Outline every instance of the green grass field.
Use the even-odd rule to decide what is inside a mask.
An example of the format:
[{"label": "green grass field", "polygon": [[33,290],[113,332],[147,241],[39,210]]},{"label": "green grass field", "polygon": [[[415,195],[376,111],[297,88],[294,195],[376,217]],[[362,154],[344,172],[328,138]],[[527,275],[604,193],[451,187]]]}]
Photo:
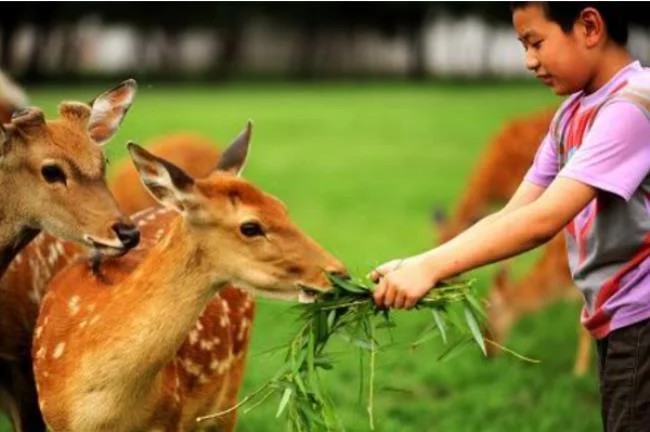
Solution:
[{"label": "green grass field", "polygon": [[[112,163],[124,155],[126,140],[141,142],[172,131],[190,130],[203,133],[223,144],[236,135],[247,119],[255,121],[254,138],[245,176],[286,202],[293,217],[304,229],[343,260],[355,274],[363,274],[378,263],[431,247],[434,237],[428,214],[434,203],[452,208],[482,148],[505,119],[559,102],[546,89],[533,85],[367,85],[337,84],[313,86],[281,85],[256,85],[177,89],[150,87],[142,83],[137,99],[118,136],[106,148]],[[412,351],[397,350],[378,356],[376,407],[376,431],[600,431],[599,400],[594,368],[586,378],[575,379],[571,372],[577,336],[578,304],[559,304],[519,322],[507,346],[543,361],[538,365],[526,364],[505,355],[493,361],[484,360],[477,349],[471,348],[448,362],[435,362],[443,346],[437,340]],[[288,304],[260,299],[244,387],[240,395],[245,395],[271,376],[283,359],[259,354],[286,341],[297,329]],[[348,348],[333,371],[323,375],[348,431],[368,431],[364,399],[359,401],[358,354]],[[276,399],[240,418],[238,431],[285,431],[284,419],[275,419]],[[60,98],[88,100],[99,90],[95,88],[33,90],[33,101],[52,115]],[[404,312],[397,314],[399,339],[409,340],[428,324],[430,315]],[[493,270],[489,268],[474,273],[484,291]],[[519,259],[517,270],[522,272],[531,259]],[[400,387],[407,392],[383,392],[381,387]],[[0,420],[0,432],[9,431],[8,425]]]}]

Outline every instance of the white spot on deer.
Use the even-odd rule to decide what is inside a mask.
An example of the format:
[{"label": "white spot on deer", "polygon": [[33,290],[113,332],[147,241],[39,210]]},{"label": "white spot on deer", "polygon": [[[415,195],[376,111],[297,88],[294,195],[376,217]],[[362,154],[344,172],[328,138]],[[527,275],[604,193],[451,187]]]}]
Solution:
[{"label": "white spot on deer", "polygon": [[28,295],[31,301],[37,305],[41,304],[41,294],[37,286],[34,286],[33,288]]},{"label": "white spot on deer", "polygon": [[155,241],[159,241],[161,239],[165,232],[164,229],[160,228],[162,229],[158,229],[155,234]]},{"label": "white spot on deer", "polygon": [[148,221],[152,221],[156,219],[156,213],[152,213],[150,214],[146,217],[147,222]]},{"label": "white spot on deer", "polygon": [[199,384],[207,384],[209,381],[209,379],[204,375],[200,375],[198,379]]},{"label": "white spot on deer", "polygon": [[229,355],[229,357],[221,361],[218,366],[217,371],[218,374],[222,374],[224,373],[230,368],[231,364],[231,358]]},{"label": "white spot on deer", "polygon": [[199,332],[203,330],[204,328],[200,320],[197,320],[196,327],[196,328]]},{"label": "white spot on deer", "polygon": [[43,329],[42,326],[38,326],[35,331],[35,339],[39,339],[41,335]]},{"label": "white spot on deer", "polygon": [[183,367],[188,374],[199,377],[202,373],[202,368],[200,364],[196,364],[191,360],[186,358],[182,360],[182,363]]},{"label": "white spot on deer", "polygon": [[54,265],[57,261],[60,255],[60,254],[56,246],[58,242],[54,243],[51,243],[48,247],[48,254],[47,261],[50,266]]},{"label": "white spot on deer", "polygon": [[77,314],[79,312],[80,308],[80,297],[76,295],[71,297],[68,303],[69,310],[71,315],[73,316]]},{"label": "white spot on deer", "polygon": [[62,243],[59,241],[57,241],[55,245],[56,245],[56,249],[57,251],[60,255],[64,255],[65,254],[65,250]]},{"label": "white spot on deer", "polygon": [[41,411],[43,411],[45,407],[45,401],[43,401],[40,397],[39,399],[39,407]]},{"label": "white spot on deer", "polygon": [[146,220],[143,219],[139,221],[138,220],[137,225],[142,227],[142,226],[146,225],[147,221],[146,223]]},{"label": "white spot on deer", "polygon": [[88,323],[85,319],[80,322],[79,327],[80,328],[82,329],[86,327]]},{"label": "white spot on deer", "polygon": [[251,322],[247,319],[242,319],[240,323],[237,339],[238,341],[242,341],[247,333],[247,330]]},{"label": "white spot on deer", "polygon": [[199,336],[197,331],[193,329],[193,330],[190,331],[188,335],[190,345],[194,345],[198,342]]},{"label": "white spot on deer", "polygon": [[40,360],[41,359],[43,359],[46,354],[46,350],[45,347],[41,347],[36,353],[36,358]]},{"label": "white spot on deer", "polygon": [[229,323],[229,319],[227,315],[225,314],[220,317],[220,323],[221,327],[227,327]]},{"label": "white spot on deer", "polygon": [[52,354],[52,358],[55,359],[57,359],[61,357],[64,352],[65,347],[65,343],[63,342],[61,342],[56,345]]},{"label": "white spot on deer", "polygon": [[22,254],[20,253],[18,253],[15,257],[12,263],[19,264],[22,262]]},{"label": "white spot on deer", "polygon": [[[44,321],[43,322],[43,326],[46,326],[47,325],[49,321],[49,317],[45,317]],[[53,297],[53,294],[52,295]]]},{"label": "white spot on deer", "polygon": [[201,340],[199,345],[202,350],[207,351],[211,351],[214,346],[214,344],[212,341],[206,340]]},{"label": "white spot on deer", "polygon": [[100,318],[100,315],[98,314],[94,316],[92,316],[94,317],[90,320],[89,325],[92,325],[98,322]]}]

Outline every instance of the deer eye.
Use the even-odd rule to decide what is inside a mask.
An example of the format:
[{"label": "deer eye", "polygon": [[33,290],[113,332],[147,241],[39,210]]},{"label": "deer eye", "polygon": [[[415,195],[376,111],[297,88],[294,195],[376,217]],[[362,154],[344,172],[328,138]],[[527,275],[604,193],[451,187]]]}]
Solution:
[{"label": "deer eye", "polygon": [[44,165],[41,170],[41,173],[46,182],[50,183],[54,183],[59,182],[65,185],[66,183],[66,175],[60,167],[56,165]]},{"label": "deer eye", "polygon": [[249,237],[264,236],[264,232],[262,228],[259,223],[255,222],[245,222],[240,227],[240,231],[244,236]]}]

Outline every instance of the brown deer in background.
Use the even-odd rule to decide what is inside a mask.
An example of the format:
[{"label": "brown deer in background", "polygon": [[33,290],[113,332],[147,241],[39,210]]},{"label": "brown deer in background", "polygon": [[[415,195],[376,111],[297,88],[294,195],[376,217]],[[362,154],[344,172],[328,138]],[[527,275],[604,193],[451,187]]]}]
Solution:
[{"label": "brown deer in background", "polygon": [[[48,425],[55,431],[152,430],[187,430],[197,428],[196,417],[234,404],[241,381],[250,328],[250,303],[242,302],[236,310],[220,294],[223,287],[233,284],[263,295],[286,300],[311,299],[312,295],[304,286],[325,290],[329,285],[324,271],[345,273],[343,266],[293,224],[281,202],[233,174],[238,173],[245,160],[250,132],[248,128],[221,157],[218,170],[203,180],[195,180],[178,168],[134,145],[128,146],[144,184],[167,210],[150,213],[142,225],[143,243],[128,255],[105,261],[97,274],[91,272],[85,262],[78,262],[56,275],[43,302],[34,339],[33,355],[40,404]],[[234,430],[235,412],[221,421],[222,430]]]},{"label": "brown deer in background", "polygon": [[[220,156],[220,152],[217,144],[210,140],[197,134],[185,133],[179,133],[156,138],[144,147],[154,154],[174,164],[193,177],[202,178],[206,176],[214,169]],[[136,170],[131,161],[125,159],[114,171],[110,177],[109,188],[113,194],[121,210],[126,214],[130,215],[158,204],[141,184]]]},{"label": "brown deer in background", "polygon": [[[32,258],[19,253],[42,229],[64,239],[76,242],[104,255],[122,254],[138,244],[139,232],[135,226],[121,214],[104,181],[105,161],[101,146],[114,135],[132,102],[136,91],[135,81],[130,80],[99,96],[90,104],[78,102],[62,102],[59,107],[60,119],[46,121],[39,109],[26,109],[5,93],[0,93],[5,123],[0,125],[0,187],[3,191],[0,215],[0,285],[0,408],[8,412],[17,430],[43,430],[33,391],[24,398],[23,391],[29,392],[29,357],[31,333],[23,330],[35,321],[40,295],[39,287],[50,278],[47,269],[31,273],[20,273],[21,269],[38,261],[54,262],[63,251],[55,248]],[[7,81],[0,80],[2,84],[0,91],[7,91]],[[21,278],[29,278],[29,283],[15,283]]]},{"label": "brown deer in background", "polygon": [[[505,204],[514,193],[531,165],[541,142],[548,130],[554,114],[554,110],[547,110],[514,119],[506,124],[490,142],[480,158],[474,171],[451,219],[447,219],[441,211],[435,212],[439,242],[447,241],[492,211],[494,207]],[[568,267],[563,233],[541,248],[541,255],[527,274],[517,282],[510,282],[506,268],[500,269],[489,292],[488,320],[489,324],[488,337],[501,345],[513,326],[523,315],[534,312],[555,301],[565,299],[578,300],[580,296],[571,279]],[[574,369],[575,375],[583,375],[588,369],[590,346],[590,335],[580,326],[580,336]],[[489,353],[493,355],[499,351],[490,344]]]}]

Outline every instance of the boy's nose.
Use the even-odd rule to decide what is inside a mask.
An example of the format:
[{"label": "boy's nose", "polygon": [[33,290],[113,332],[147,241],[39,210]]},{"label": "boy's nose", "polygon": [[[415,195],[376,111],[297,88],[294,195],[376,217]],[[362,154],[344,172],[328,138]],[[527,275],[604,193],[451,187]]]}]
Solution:
[{"label": "boy's nose", "polygon": [[540,64],[539,61],[535,55],[530,52],[530,49],[526,54],[526,59],[525,57],[526,65],[527,69],[534,71],[539,68]]}]

